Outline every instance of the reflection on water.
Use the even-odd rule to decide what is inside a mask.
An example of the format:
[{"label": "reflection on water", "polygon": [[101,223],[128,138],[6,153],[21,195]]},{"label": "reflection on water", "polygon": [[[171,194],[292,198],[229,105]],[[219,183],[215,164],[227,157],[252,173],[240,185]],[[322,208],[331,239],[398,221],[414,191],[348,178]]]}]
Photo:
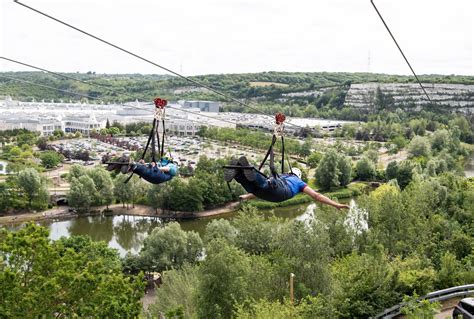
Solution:
[{"label": "reflection on water", "polygon": [[368,230],[368,212],[364,209],[359,208],[356,204],[354,200],[351,200],[350,204],[350,208],[346,217],[344,224],[350,230],[355,234],[360,234]]},{"label": "reflection on water", "polygon": [[[87,235],[96,241],[103,241],[107,242],[109,247],[117,249],[122,257],[128,252],[133,254],[137,254],[141,248],[144,240],[151,232],[155,227],[162,227],[165,223],[158,218],[154,217],[143,217],[137,216],[124,215],[120,216],[99,216],[79,217],[63,221],[43,221],[39,224],[49,228],[51,240],[56,240],[63,236],[69,237],[75,235]],[[311,203],[280,208],[273,210],[274,215],[281,218],[305,221],[313,220],[315,217],[315,212],[317,204]],[[179,221],[182,229],[186,231],[197,231],[202,237],[208,223],[215,219],[232,219],[237,215],[237,211],[209,218]],[[353,200],[351,202],[351,208],[346,221],[347,225],[356,229],[363,229],[367,226],[366,215],[358,210]],[[266,214],[270,215],[270,211],[265,211]]]},{"label": "reflection on water", "polygon": [[128,252],[135,254],[139,252],[144,240],[151,232],[156,227],[163,224],[159,219],[152,217],[141,217],[125,215],[123,216],[98,216],[80,217],[64,221],[55,222],[49,221],[41,222],[40,224],[50,229],[50,238],[54,240],[58,239],[63,236],[69,237],[75,235],[88,235],[95,241],[103,241],[107,242],[109,247],[117,249],[122,257]]}]

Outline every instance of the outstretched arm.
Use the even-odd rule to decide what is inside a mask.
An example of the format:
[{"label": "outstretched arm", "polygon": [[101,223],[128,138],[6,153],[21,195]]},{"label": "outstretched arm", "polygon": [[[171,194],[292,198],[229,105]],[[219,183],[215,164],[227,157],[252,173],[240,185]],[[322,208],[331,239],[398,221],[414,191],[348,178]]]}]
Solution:
[{"label": "outstretched arm", "polygon": [[[170,167],[168,166],[159,166],[158,168],[161,172],[168,173],[170,172]],[[151,162],[152,167],[156,167],[156,163],[155,162]],[[145,161],[141,160],[140,163],[144,162]]]},{"label": "outstretched arm", "polygon": [[314,200],[324,204],[332,206],[338,209],[345,208],[347,209],[350,208],[348,205],[338,203],[319,193],[313,190],[311,187],[308,186],[304,188],[303,192],[310,196]]},{"label": "outstretched arm", "polygon": [[238,197],[242,200],[248,200],[255,199],[256,197],[253,193],[249,193],[247,194],[241,195]]}]

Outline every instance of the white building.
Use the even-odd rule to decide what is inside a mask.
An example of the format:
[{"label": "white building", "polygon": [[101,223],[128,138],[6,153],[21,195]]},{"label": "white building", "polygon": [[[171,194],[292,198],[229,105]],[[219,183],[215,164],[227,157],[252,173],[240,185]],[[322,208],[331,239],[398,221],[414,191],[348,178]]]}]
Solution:
[{"label": "white building", "polygon": [[182,104],[184,108],[197,108],[201,111],[206,112],[219,112],[219,103],[214,101],[184,101],[183,104]]},{"label": "white building", "polygon": [[196,135],[202,125],[196,122],[185,119],[180,119],[174,118],[176,119],[169,119],[166,123],[166,131],[178,136],[192,136]]},{"label": "white building", "polygon": [[106,121],[97,121],[96,117],[92,114],[88,116],[70,116],[63,119],[64,125],[64,131],[67,133],[81,132],[84,135],[89,135],[93,130],[98,131],[106,126]]},{"label": "white building", "polygon": [[62,122],[58,120],[53,118],[47,119],[27,119],[18,118],[16,119],[11,119],[7,121],[4,120],[0,120],[0,130],[26,129],[26,130],[39,132],[43,136],[47,136],[52,135],[55,130],[63,131],[63,127]]}]

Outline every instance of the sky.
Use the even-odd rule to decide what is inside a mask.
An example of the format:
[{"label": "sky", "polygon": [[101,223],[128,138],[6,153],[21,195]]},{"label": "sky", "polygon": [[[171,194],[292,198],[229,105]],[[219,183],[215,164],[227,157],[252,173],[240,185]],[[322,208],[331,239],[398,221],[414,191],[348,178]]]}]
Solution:
[{"label": "sky", "polygon": [[[261,72],[266,71],[315,72],[365,72],[399,74],[412,74],[376,13],[369,0],[105,0],[19,0],[26,4],[184,75]],[[0,0],[0,55],[58,72],[134,73],[153,74],[167,74],[163,70],[117,50],[27,9],[11,0]],[[417,74],[443,74],[474,75],[474,0],[374,0],[378,8]],[[25,71],[31,69],[0,60],[0,71]]]}]

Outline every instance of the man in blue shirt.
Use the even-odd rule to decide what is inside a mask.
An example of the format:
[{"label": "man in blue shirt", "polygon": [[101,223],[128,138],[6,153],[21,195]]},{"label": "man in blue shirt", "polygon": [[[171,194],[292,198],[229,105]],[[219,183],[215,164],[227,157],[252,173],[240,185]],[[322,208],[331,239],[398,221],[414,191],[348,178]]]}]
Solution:
[{"label": "man in blue shirt", "polygon": [[231,163],[232,166],[242,166],[242,168],[226,168],[224,172],[226,181],[229,182],[234,179],[241,184],[248,193],[240,196],[241,199],[246,200],[258,198],[273,202],[281,202],[289,199],[301,192],[307,194],[314,200],[334,207],[338,209],[349,208],[348,205],[338,203],[315,191],[301,180],[301,171],[297,168],[292,168],[291,174],[282,174],[276,177],[267,178],[249,164],[248,160],[243,156],[238,161],[234,159]]}]

